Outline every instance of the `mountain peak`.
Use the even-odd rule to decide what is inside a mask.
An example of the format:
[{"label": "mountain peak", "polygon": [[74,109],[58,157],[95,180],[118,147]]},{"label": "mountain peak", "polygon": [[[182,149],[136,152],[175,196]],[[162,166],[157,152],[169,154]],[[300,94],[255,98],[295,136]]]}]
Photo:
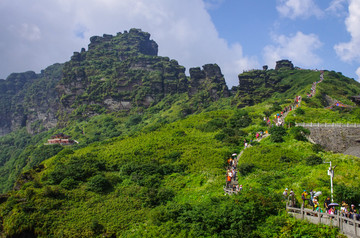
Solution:
[{"label": "mountain peak", "polygon": [[104,54],[112,54],[116,53],[121,55],[124,54],[132,53],[131,56],[134,56],[140,54],[155,56],[157,56],[158,52],[158,46],[156,42],[150,39],[150,33],[144,32],[140,29],[132,28],[129,32],[125,31],[122,33],[120,32],[115,36],[107,34],[103,34],[103,36],[94,36],[90,37],[90,43],[88,46],[89,51],[95,50],[99,48],[103,48]]}]

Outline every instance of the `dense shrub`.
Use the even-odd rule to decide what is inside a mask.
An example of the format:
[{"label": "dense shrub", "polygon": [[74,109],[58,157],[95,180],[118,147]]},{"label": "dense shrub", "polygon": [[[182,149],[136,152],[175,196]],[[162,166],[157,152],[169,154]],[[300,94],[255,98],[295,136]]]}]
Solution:
[{"label": "dense shrub", "polygon": [[295,112],[297,113],[295,114],[304,115],[305,113],[305,111],[301,108],[299,108],[301,107],[297,108]]},{"label": "dense shrub", "polygon": [[323,161],[321,157],[314,155],[310,155],[310,156],[306,158],[306,164],[310,166],[318,165],[323,163]]},{"label": "dense shrub", "polygon": [[325,151],[324,150],[323,148],[322,145],[318,144],[313,144],[312,147],[313,152],[317,153]]},{"label": "dense shrub", "polygon": [[111,186],[107,179],[102,175],[98,174],[100,175],[96,175],[90,178],[87,184],[86,188],[87,190],[95,192],[100,193],[104,192],[110,188]]},{"label": "dense shrub", "polygon": [[133,126],[139,124],[142,120],[142,116],[140,115],[132,115],[132,117],[131,115],[126,123],[127,128],[128,127]]},{"label": "dense shrub", "polygon": [[173,136],[177,137],[181,137],[186,136],[186,132],[182,130],[178,130],[174,132],[173,135]]},{"label": "dense shrub", "polygon": [[335,200],[341,202],[339,201],[344,201],[350,205],[350,204],[354,204],[357,207],[359,203],[360,199],[360,191],[359,187],[348,187],[345,185],[341,183],[335,183],[334,188]]},{"label": "dense shrub", "polygon": [[306,136],[310,134],[310,130],[300,126],[296,126],[298,127],[292,127],[290,131],[290,133],[294,138],[295,139],[299,141],[307,141],[307,140]]},{"label": "dense shrub", "polygon": [[339,229],[333,226],[329,226],[320,224],[316,225],[303,220],[300,220],[290,216],[284,212],[277,216],[268,216],[263,224],[259,226],[255,236],[263,238],[274,237],[339,237]]},{"label": "dense shrub", "polygon": [[221,130],[221,132],[227,136],[229,137],[230,136],[234,136],[236,135],[236,131],[232,128],[227,127]]},{"label": "dense shrub", "polygon": [[104,230],[104,226],[101,224],[100,224],[98,220],[94,218],[95,219],[92,219],[91,223],[90,228],[95,234],[99,234]]},{"label": "dense shrub", "polygon": [[284,162],[288,163],[292,161],[292,158],[290,157],[285,156],[281,156],[279,160],[280,162]]},{"label": "dense shrub", "polygon": [[206,132],[213,132],[220,129],[225,127],[226,125],[226,121],[224,119],[220,118],[215,118],[204,124],[199,125],[198,127],[201,131]]},{"label": "dense shrub", "polygon": [[57,161],[54,169],[49,175],[49,182],[53,184],[57,184],[61,183],[63,179],[68,178],[68,179],[72,178],[74,180],[79,181],[83,181],[90,177],[99,171],[105,170],[105,164],[98,160],[91,158],[91,154],[86,154],[88,155],[76,157],[78,156],[70,157],[70,159],[63,162]]},{"label": "dense shrub", "polygon": [[66,178],[62,180],[60,184],[60,186],[64,188],[69,190],[75,188],[77,186],[78,182],[79,181],[76,181],[72,178]]},{"label": "dense shrub", "polygon": [[271,115],[271,111],[270,110],[266,110],[263,112],[266,117],[270,117]]},{"label": "dense shrub", "polygon": [[305,97],[301,100],[308,104],[309,102],[310,104],[311,99],[307,97]]},{"label": "dense shrub", "polygon": [[178,160],[181,156],[184,153],[182,152],[177,151],[173,151],[168,154],[162,157],[165,158],[163,159],[170,160],[172,162],[174,162]]},{"label": "dense shrub", "polygon": [[[152,210],[150,215],[152,224],[162,226],[158,229],[163,231],[161,234],[165,237],[171,237],[179,234],[183,237],[259,237],[253,233],[257,228],[257,224],[261,224],[266,218],[272,214],[277,214],[279,207],[281,206],[280,199],[277,194],[269,192],[265,187],[262,191],[254,188],[251,193],[245,193],[240,196],[234,196],[230,198],[226,197],[211,197],[205,201],[193,204],[183,203],[169,203],[165,206],[158,207],[157,209]],[[152,233],[151,229],[145,229],[142,232]],[[137,234],[137,236],[143,236],[145,233]],[[152,236],[157,236],[155,231]]]},{"label": "dense shrub", "polygon": [[271,141],[276,143],[283,142],[284,140],[283,138],[286,134],[286,129],[283,127],[279,126],[275,126],[271,128],[270,128],[269,132],[271,135],[270,139]]},{"label": "dense shrub", "polygon": [[215,139],[219,141],[223,141],[227,136],[225,133],[221,132],[219,133],[217,133],[214,137]]},{"label": "dense shrub", "polygon": [[247,111],[243,110],[236,110],[234,114],[229,120],[229,127],[234,128],[242,128],[246,127],[250,125],[252,121]]},{"label": "dense shrub", "polygon": [[242,176],[245,176],[250,173],[253,172],[253,171],[255,167],[256,166],[252,163],[243,163],[238,166],[239,172]]},{"label": "dense shrub", "polygon": [[279,102],[274,102],[271,108],[270,107],[271,112],[278,112],[282,110],[282,107],[281,107]]},{"label": "dense shrub", "polygon": [[56,144],[54,145],[42,145],[34,150],[31,155],[31,159],[29,164],[31,168],[32,167],[35,166],[39,164],[46,159],[51,157],[57,154],[64,149],[63,148],[61,145]]},{"label": "dense shrub", "polygon": [[64,198],[64,193],[57,187],[46,186],[44,189],[43,194],[43,196],[57,199],[61,199]]}]

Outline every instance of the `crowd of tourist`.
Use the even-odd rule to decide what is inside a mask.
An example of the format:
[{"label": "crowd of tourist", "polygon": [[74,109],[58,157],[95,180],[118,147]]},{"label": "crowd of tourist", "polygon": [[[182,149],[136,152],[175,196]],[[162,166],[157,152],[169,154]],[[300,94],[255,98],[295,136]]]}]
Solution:
[{"label": "crowd of tourist", "polygon": [[323,72],[321,72],[320,76],[320,80],[313,83],[311,88],[310,93],[307,94],[308,99],[309,97],[313,97],[314,96],[316,92],[316,88],[317,84],[322,82],[324,79]]},{"label": "crowd of tourist", "polygon": [[[235,152],[227,161],[228,165],[227,167],[226,180],[226,184],[224,188],[225,194],[228,193],[232,194],[233,193],[237,193],[242,191],[242,185],[237,184],[237,172],[236,168],[237,164],[237,155]],[[274,125],[271,121],[269,117],[264,117],[264,120],[269,127],[276,126],[283,126],[285,117],[287,113],[299,107],[301,102],[301,96],[296,96],[293,103],[283,108],[281,112],[275,114],[273,119]],[[264,136],[268,135],[268,131],[260,130],[254,134],[255,141],[260,141]],[[249,142],[245,139],[244,140],[244,149],[250,147],[253,140],[252,138]]]},{"label": "crowd of tourist", "polygon": [[226,189],[230,189],[231,192],[236,193],[241,192],[242,190],[242,185],[239,185],[237,182],[237,155],[235,152],[227,161],[228,164],[226,178]]},{"label": "crowd of tourist", "polygon": [[284,120],[287,114],[287,113],[300,107],[301,102],[302,98],[301,96],[296,96],[293,103],[285,107],[284,107],[282,111],[275,114],[274,115],[274,119],[271,121],[270,117],[264,117],[264,119],[263,119],[266,123],[266,125],[270,127],[275,125],[276,126],[283,126],[285,121]]},{"label": "crowd of tourist", "polygon": [[[341,202],[341,204],[331,202],[331,200],[329,196],[326,197],[323,203],[322,207],[319,202],[319,197],[322,193],[311,190],[308,194],[305,189],[301,195],[302,204],[303,208],[307,206],[312,207],[313,211],[316,211],[322,213],[326,213],[332,215],[336,215],[338,214],[345,217],[352,219],[360,220],[360,215],[354,204],[349,205],[344,201]],[[283,193],[283,197],[289,201],[289,207],[296,207],[296,197],[294,192],[292,189],[288,194],[288,189],[286,188]]]}]

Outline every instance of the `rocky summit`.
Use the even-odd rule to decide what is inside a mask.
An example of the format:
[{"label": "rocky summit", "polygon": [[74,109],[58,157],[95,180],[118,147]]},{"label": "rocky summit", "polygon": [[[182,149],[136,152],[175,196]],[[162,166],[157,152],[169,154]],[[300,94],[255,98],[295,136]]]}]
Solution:
[{"label": "rocky summit", "polygon": [[[90,43],[86,51],[83,47],[80,52],[75,52],[69,61],[62,64],[56,64],[46,69],[40,74],[29,72],[10,75],[7,79],[0,82],[1,88],[1,112],[0,135],[4,135],[10,132],[25,126],[29,132],[33,133],[58,126],[65,126],[69,120],[86,118],[106,112],[123,111],[128,111],[138,107],[148,107],[157,103],[168,95],[186,93],[191,97],[200,92],[206,90],[212,100],[217,100],[221,97],[229,96],[229,92],[220,68],[215,64],[207,64],[203,66],[203,70],[196,68],[190,69],[190,77],[185,76],[185,67],[179,65],[176,60],[171,60],[167,57],[158,56],[158,46],[156,42],[150,39],[150,34],[137,29],[131,29],[130,31],[113,35],[94,36],[90,38]],[[42,93],[35,96],[33,92],[35,88]]]}]

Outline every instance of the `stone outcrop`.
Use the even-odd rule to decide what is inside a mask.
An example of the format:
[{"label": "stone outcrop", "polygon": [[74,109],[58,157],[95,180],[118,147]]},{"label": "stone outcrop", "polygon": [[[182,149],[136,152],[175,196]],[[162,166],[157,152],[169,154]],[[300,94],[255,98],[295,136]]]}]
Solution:
[{"label": "stone outcrop", "polygon": [[252,70],[238,75],[239,81],[239,86],[234,91],[236,91],[235,99],[239,101],[238,103],[238,107],[242,107],[249,106],[259,103],[272,96],[272,94],[276,92],[279,93],[285,92],[286,90],[290,88],[290,85],[281,85],[280,83],[282,79],[278,75],[276,71],[272,70]]},{"label": "stone outcrop", "polygon": [[74,52],[69,61],[63,64],[56,64],[47,68],[39,74],[31,72],[10,75],[7,80],[0,80],[0,136],[25,126],[30,134],[58,126],[65,126],[67,122],[76,119],[85,119],[95,115],[122,110],[130,110],[136,107],[149,107],[156,104],[169,94],[186,93],[191,97],[202,91],[206,91],[209,99],[214,100],[230,95],[220,68],[214,64],[203,65],[203,69],[195,68],[190,70],[191,77],[185,76],[185,67],[179,65],[177,61],[164,57],[157,56],[158,52],[158,46],[156,42],[150,39],[150,34],[137,29],[132,29],[128,32],[118,33],[114,36],[106,34],[102,36],[91,36],[87,51],[83,48],[78,52]]},{"label": "stone outcrop", "polygon": [[5,80],[0,80],[0,137],[22,127],[26,127],[29,133],[36,133],[40,131],[55,127],[57,123],[56,114],[58,107],[58,96],[55,90],[55,85],[60,79],[59,71],[61,72],[62,65],[56,64],[44,70],[39,74],[31,71],[23,73],[16,73],[12,74]]},{"label": "stone outcrop", "polygon": [[294,66],[291,61],[287,60],[281,60],[276,62],[275,70],[285,69],[292,70],[294,69]]},{"label": "stone outcrop", "polygon": [[[119,53],[123,53],[132,55],[128,53],[141,54],[148,55],[157,56],[158,52],[158,46],[156,42],[150,39],[150,34],[139,29],[132,28],[129,32],[125,31],[124,33],[119,32],[116,36],[113,36],[105,33],[102,37],[98,36],[94,36],[90,38],[90,43],[88,46],[89,51],[96,49],[99,47],[103,48],[105,43],[106,48],[111,50],[115,50]],[[121,48],[111,48],[115,45],[121,45]],[[133,50],[131,53],[129,49]]]},{"label": "stone outcrop", "polygon": [[212,99],[216,100],[222,97],[228,97],[230,94],[223,75],[219,66],[215,64],[207,64],[203,66],[203,69],[200,69],[200,67],[190,68],[189,73],[190,71],[190,86],[188,90],[189,96],[192,96],[199,92],[204,90],[209,93],[209,95]]},{"label": "stone outcrop", "polygon": [[[109,35],[97,36],[91,37],[88,51],[75,52],[70,61],[65,64],[63,72],[63,78],[57,86],[57,90],[61,98],[60,113],[62,122],[69,120],[68,116],[81,117],[87,117],[103,113],[103,108],[107,111],[125,110],[129,110],[134,107],[148,107],[158,102],[168,94],[181,93],[186,92],[188,87],[188,80],[185,74],[185,68],[178,64],[177,60],[171,60],[167,57],[161,57],[157,56],[158,50],[158,45],[152,40],[150,40],[150,34],[137,29],[131,29],[129,32],[119,33],[115,36]],[[82,112],[76,112],[78,106],[82,107]]]}]

